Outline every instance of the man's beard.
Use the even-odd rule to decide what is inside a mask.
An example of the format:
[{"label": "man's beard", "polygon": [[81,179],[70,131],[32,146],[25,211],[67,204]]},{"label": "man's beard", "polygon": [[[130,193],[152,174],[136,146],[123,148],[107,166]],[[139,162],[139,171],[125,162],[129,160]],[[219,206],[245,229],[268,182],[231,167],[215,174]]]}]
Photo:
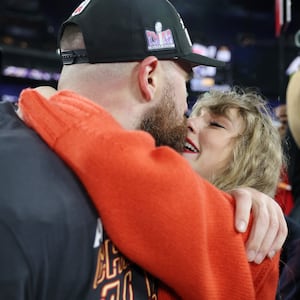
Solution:
[{"label": "man's beard", "polygon": [[179,121],[180,116],[178,116],[171,92],[173,90],[171,86],[168,86],[165,90],[164,94],[160,102],[157,106],[152,108],[147,111],[140,125],[140,129],[145,131],[151,134],[155,140],[157,146],[170,146],[175,150],[181,153],[183,152],[185,140],[187,135],[187,126],[186,119],[183,115],[181,120]]}]

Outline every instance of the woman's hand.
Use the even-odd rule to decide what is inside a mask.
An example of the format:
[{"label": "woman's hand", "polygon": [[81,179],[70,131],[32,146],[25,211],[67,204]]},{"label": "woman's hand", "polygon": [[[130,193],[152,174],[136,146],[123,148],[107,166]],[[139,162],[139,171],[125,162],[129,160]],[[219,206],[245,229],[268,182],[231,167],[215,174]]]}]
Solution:
[{"label": "woman's hand", "polygon": [[267,195],[260,192],[252,188],[238,188],[230,192],[236,201],[235,226],[239,232],[245,232],[249,223],[251,210],[253,214],[253,223],[249,237],[246,243],[246,249],[249,262],[253,262],[260,264],[266,256],[267,257],[272,258],[282,247],[287,235],[288,230],[286,221],[282,210],[276,201]]}]

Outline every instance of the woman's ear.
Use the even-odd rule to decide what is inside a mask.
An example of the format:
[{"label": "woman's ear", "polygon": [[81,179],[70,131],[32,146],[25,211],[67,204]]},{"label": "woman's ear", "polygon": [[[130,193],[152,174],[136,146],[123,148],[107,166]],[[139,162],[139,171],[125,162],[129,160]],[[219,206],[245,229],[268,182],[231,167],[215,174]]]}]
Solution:
[{"label": "woman's ear", "polygon": [[158,60],[157,58],[153,56],[148,56],[150,57],[147,57],[140,63],[138,77],[140,90],[143,96],[146,101],[150,101],[153,99],[155,92],[157,88],[158,76]]}]

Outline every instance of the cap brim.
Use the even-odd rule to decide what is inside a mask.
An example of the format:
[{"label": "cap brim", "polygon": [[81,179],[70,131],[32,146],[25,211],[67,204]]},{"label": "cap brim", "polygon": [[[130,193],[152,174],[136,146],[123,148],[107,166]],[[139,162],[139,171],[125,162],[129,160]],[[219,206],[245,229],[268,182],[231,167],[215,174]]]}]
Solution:
[{"label": "cap brim", "polygon": [[191,63],[192,67],[194,67],[200,65],[216,67],[223,67],[227,64],[223,61],[221,61],[211,58],[197,54],[193,53],[191,53],[189,54],[179,58],[182,59],[190,63]]}]

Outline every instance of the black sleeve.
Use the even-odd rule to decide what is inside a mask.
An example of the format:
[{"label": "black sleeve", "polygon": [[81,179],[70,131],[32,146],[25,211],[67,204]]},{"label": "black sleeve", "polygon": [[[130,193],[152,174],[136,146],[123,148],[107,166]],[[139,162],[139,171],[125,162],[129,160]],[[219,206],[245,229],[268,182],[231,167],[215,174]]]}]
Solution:
[{"label": "black sleeve", "polygon": [[288,225],[288,236],[283,247],[281,255],[280,263],[281,265],[279,282],[276,299],[278,300],[287,299],[300,299],[300,261],[299,257],[300,249],[300,227],[299,223],[294,221],[290,218],[286,216],[286,220]]},{"label": "black sleeve", "polygon": [[4,224],[0,224],[0,299],[19,300],[32,299],[31,290],[31,279],[29,266],[26,261],[26,258],[17,240],[14,235]]}]

